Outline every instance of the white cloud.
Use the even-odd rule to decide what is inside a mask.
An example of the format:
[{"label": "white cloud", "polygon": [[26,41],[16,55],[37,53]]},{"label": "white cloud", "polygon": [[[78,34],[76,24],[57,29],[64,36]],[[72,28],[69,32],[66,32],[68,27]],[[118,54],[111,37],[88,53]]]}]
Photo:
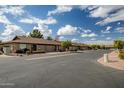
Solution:
[{"label": "white cloud", "polygon": [[19,21],[19,22],[23,23],[32,24],[36,22],[32,19],[28,18],[24,18],[20,20]]},{"label": "white cloud", "polygon": [[105,25],[112,22],[123,21],[124,21],[124,6],[122,5],[101,5],[103,6],[99,5],[97,6],[92,6],[91,9],[88,8],[90,12],[90,17],[98,18],[102,18],[103,19],[95,24],[97,25]]},{"label": "white cloud", "polygon": [[101,30],[101,33],[110,33],[110,31],[112,27],[111,26],[107,26],[105,30]]},{"label": "white cloud", "polygon": [[57,20],[51,17],[46,18],[48,19],[42,20],[41,19],[41,23],[45,24],[49,24],[47,25],[52,24],[56,24],[57,22]]},{"label": "white cloud", "polygon": [[92,38],[89,40],[93,41],[97,39],[96,38]]},{"label": "white cloud", "polygon": [[30,34],[30,32],[26,32],[26,36],[29,36]]},{"label": "white cloud", "polygon": [[93,32],[89,29],[83,29],[82,31],[85,33],[90,33]]},{"label": "white cloud", "polygon": [[98,35],[94,33],[83,33],[82,32],[81,37],[96,37]]},{"label": "white cloud", "polygon": [[48,16],[49,16],[61,13],[65,12],[69,12],[73,9],[72,6],[66,5],[60,5],[59,7],[58,5],[56,9],[52,11],[48,11]]},{"label": "white cloud", "polygon": [[96,5],[90,5],[90,7],[89,5],[87,9],[90,11],[94,11],[93,10],[98,8],[100,6]]},{"label": "white cloud", "polygon": [[22,23],[33,24],[37,24],[41,22],[42,21],[44,21],[40,19],[32,16],[28,16],[27,18],[23,18],[20,20],[18,21]]},{"label": "white cloud", "polygon": [[91,5],[81,5],[78,7],[76,7],[82,10],[84,10],[91,7],[89,6]]},{"label": "white cloud", "polygon": [[107,34],[111,32],[108,30],[101,30],[101,33]]},{"label": "white cloud", "polygon": [[78,27],[78,33],[81,33],[79,34],[83,33],[87,33],[87,34],[92,32],[92,30],[88,29],[83,29],[85,28]]},{"label": "white cloud", "polygon": [[38,29],[44,36],[44,37],[49,36],[52,34],[52,30],[48,28],[48,25],[52,24],[56,24],[57,22],[57,20],[51,17],[49,17],[46,19],[41,19],[31,16],[30,17],[21,19],[19,22],[30,24],[34,24],[38,25],[34,27],[34,29]]},{"label": "white cloud", "polygon": [[120,25],[122,23],[118,22],[117,24]]},{"label": "white cloud", "polygon": [[30,24],[40,24],[38,23],[42,24],[46,24],[47,25],[52,24],[56,24],[57,22],[57,20],[51,17],[49,17],[46,19],[42,19],[31,16],[27,18],[22,18],[22,19],[18,21],[20,22]]},{"label": "white cloud", "polygon": [[1,32],[0,36],[4,42],[5,41],[11,40],[14,36],[19,35],[25,35],[25,33],[22,28],[16,25],[15,25],[9,21],[9,20],[6,16],[6,14],[10,14],[14,16],[19,16],[23,14],[24,13],[26,12],[22,9],[25,7],[21,6],[0,6],[0,23],[5,24],[5,30],[2,32]]},{"label": "white cloud", "polygon": [[25,7],[23,6],[17,6],[13,5],[15,6],[1,6],[0,9],[0,14],[10,14],[15,16],[24,14],[25,12],[23,8]]},{"label": "white cloud", "polygon": [[118,27],[114,30],[117,32],[124,32],[124,27]]},{"label": "white cloud", "polygon": [[72,10],[77,8],[78,9],[83,10],[89,7],[89,5],[79,5],[81,6],[77,5],[59,5],[56,7],[57,8],[51,11],[48,11],[48,16],[49,16],[53,15],[67,12],[71,12]]},{"label": "white cloud", "polygon": [[11,23],[5,15],[0,15],[0,23],[6,24],[10,24]]},{"label": "white cloud", "polygon": [[79,42],[79,39],[74,38],[70,41],[74,43]]},{"label": "white cloud", "polygon": [[109,40],[96,40],[92,41],[86,41],[83,43],[90,44],[98,44],[105,45],[109,45],[113,44],[113,41]]},{"label": "white cloud", "polygon": [[[123,21],[124,21],[124,8],[122,9],[121,9],[114,13],[108,15],[110,16],[108,16],[102,20],[96,23],[96,25],[105,25],[112,22]],[[116,6],[115,5],[115,7],[116,7]],[[124,7],[124,6],[123,5],[123,7]]]},{"label": "white cloud", "polygon": [[25,33],[22,28],[16,25],[9,24],[11,25],[7,25],[6,24],[5,29],[3,33],[1,35],[5,36],[12,35],[16,35],[14,34],[18,35],[17,34],[21,35],[19,34],[24,35]]},{"label": "white cloud", "polygon": [[57,38],[61,41],[65,40],[65,37],[63,36],[59,36],[59,38]]},{"label": "white cloud", "polygon": [[0,23],[5,24],[12,24],[6,16],[6,14],[10,14],[16,16],[23,15],[21,14],[25,13],[24,8],[23,10],[24,6],[0,6]]},{"label": "white cloud", "polygon": [[111,40],[111,37],[106,37],[106,40]]},{"label": "white cloud", "polygon": [[25,35],[26,34],[24,30],[20,27],[16,25],[12,24],[9,24],[5,26],[5,30],[1,33],[2,38],[3,36],[3,41],[7,40],[5,41],[11,40],[14,36],[19,35],[20,36],[21,35]]},{"label": "white cloud", "polygon": [[98,7],[98,8],[90,12],[90,16],[93,17],[106,17],[107,15],[106,11],[107,13],[109,10],[105,8],[101,7]]},{"label": "white cloud", "polygon": [[65,25],[65,26],[60,28],[57,33],[57,35],[72,35],[76,33],[77,29],[77,27],[74,27],[70,25]]},{"label": "white cloud", "polygon": [[42,24],[38,24],[37,28],[36,26],[32,29],[38,29],[41,33],[41,35],[42,33],[44,37],[50,36],[52,34],[52,30],[47,27],[49,26]]},{"label": "white cloud", "polygon": [[101,6],[94,6],[96,7],[93,6],[92,10],[90,12],[90,16],[93,17],[99,17],[104,18],[108,16],[109,16],[110,13],[115,11],[116,10],[123,8],[124,8],[124,6],[116,5],[117,6],[113,5],[103,5]]},{"label": "white cloud", "polygon": [[81,32],[82,30],[81,37],[96,37],[98,35],[96,34],[93,32],[91,31],[93,30],[88,29],[82,29]]},{"label": "white cloud", "polygon": [[106,31],[110,30],[112,27],[111,26],[107,26]]}]

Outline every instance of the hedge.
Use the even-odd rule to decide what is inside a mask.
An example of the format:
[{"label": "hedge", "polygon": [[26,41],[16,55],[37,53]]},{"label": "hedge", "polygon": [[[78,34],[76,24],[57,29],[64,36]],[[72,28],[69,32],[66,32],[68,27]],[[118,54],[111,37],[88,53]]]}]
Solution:
[{"label": "hedge", "polygon": [[124,59],[124,51],[119,51],[119,57],[120,59]]}]

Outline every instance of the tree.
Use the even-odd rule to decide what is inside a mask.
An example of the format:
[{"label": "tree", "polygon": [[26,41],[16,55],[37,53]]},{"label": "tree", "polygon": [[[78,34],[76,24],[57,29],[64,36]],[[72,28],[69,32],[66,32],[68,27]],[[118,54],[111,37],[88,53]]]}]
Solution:
[{"label": "tree", "polygon": [[63,48],[68,50],[71,45],[72,47],[72,45],[71,41],[66,40],[68,41],[63,41],[62,40],[61,45]]},{"label": "tree", "polygon": [[43,34],[41,34],[41,33],[38,29],[34,29],[29,35],[30,37],[37,38],[43,38]]},{"label": "tree", "polygon": [[48,35],[47,40],[53,40],[51,36],[49,36]]},{"label": "tree", "polygon": [[102,47],[99,45],[96,46],[98,50],[99,49]]},{"label": "tree", "polygon": [[98,47],[94,44],[92,44],[91,47],[92,49],[96,49]]},{"label": "tree", "polygon": [[114,47],[118,49],[119,50],[124,48],[124,41],[120,40],[115,40],[114,43]]},{"label": "tree", "polygon": [[92,47],[90,48],[95,49],[100,49],[102,47],[99,45],[94,44],[90,46]]},{"label": "tree", "polygon": [[100,49],[101,47],[101,49],[105,49],[105,45],[101,45]]}]

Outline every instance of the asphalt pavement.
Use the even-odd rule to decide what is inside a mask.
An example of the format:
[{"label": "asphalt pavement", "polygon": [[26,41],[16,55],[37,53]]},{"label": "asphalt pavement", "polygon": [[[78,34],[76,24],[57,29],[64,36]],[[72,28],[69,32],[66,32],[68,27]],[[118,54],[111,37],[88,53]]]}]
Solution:
[{"label": "asphalt pavement", "polygon": [[75,88],[113,88],[124,87],[124,71],[119,70],[103,66],[103,65],[98,63],[97,60],[98,58],[102,57],[104,53],[111,52],[108,50],[89,50],[91,51],[86,51],[77,53],[53,54],[43,54],[27,56],[17,57],[6,57],[4,58],[0,57],[0,87],[27,88]]}]

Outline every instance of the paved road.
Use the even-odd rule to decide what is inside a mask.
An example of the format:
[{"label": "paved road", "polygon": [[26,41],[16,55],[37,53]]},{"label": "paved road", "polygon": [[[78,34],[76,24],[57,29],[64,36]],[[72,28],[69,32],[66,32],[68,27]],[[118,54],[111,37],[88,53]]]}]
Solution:
[{"label": "paved road", "polygon": [[[0,87],[29,87],[45,87],[49,88],[56,87],[69,88],[76,87],[80,88],[85,87],[124,87],[124,71],[122,71],[106,67],[102,66],[101,64],[97,63],[97,59],[103,55],[105,53],[110,51],[101,50],[97,50],[95,51],[87,51],[80,53],[66,54],[62,54],[65,56],[63,56],[60,54],[56,56],[56,54],[37,55],[20,57],[0,58]],[[42,58],[45,56],[47,58]]]}]

